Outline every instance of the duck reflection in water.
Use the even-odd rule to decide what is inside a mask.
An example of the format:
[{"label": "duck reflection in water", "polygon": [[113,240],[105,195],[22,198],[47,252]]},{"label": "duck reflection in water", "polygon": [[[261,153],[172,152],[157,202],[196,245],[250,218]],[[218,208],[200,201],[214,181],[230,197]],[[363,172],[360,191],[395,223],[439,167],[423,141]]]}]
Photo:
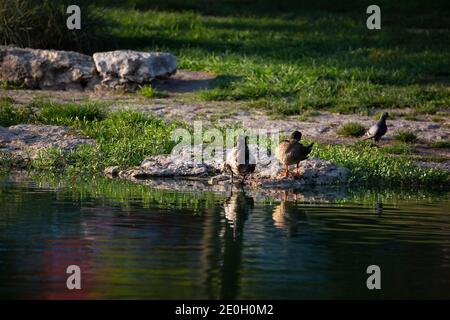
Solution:
[{"label": "duck reflection in water", "polygon": [[254,201],[252,197],[246,195],[243,189],[233,193],[232,187],[230,196],[224,201],[224,211],[225,219],[221,235],[221,250],[220,283],[220,288],[219,299],[234,299],[238,296],[241,271],[244,224],[254,207]]},{"label": "duck reflection in water", "polygon": [[224,209],[225,217],[229,225],[233,231],[233,240],[242,235],[245,221],[254,207],[254,201],[252,197],[247,195],[242,188],[237,192],[233,192],[233,188],[231,188],[230,196],[225,200],[224,205]]},{"label": "duck reflection in water", "polygon": [[280,204],[276,206],[273,212],[272,217],[275,227],[281,229],[285,230],[288,237],[292,237],[297,235],[300,222],[306,222],[307,218],[306,213],[296,204],[297,194],[293,194],[294,201],[289,200],[289,196],[288,191],[283,191],[282,200]]}]

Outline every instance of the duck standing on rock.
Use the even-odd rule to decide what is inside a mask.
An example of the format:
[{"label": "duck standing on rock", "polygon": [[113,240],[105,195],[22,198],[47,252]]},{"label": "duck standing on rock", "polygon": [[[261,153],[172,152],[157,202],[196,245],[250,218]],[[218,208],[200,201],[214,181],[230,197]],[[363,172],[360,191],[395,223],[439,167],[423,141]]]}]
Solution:
[{"label": "duck standing on rock", "polygon": [[241,185],[245,182],[246,177],[254,172],[256,167],[256,163],[255,158],[249,149],[248,144],[248,137],[240,136],[238,138],[237,146],[230,150],[226,157],[225,168],[231,172],[231,180],[233,184],[234,175],[238,175],[242,176]]},{"label": "duck standing on rock", "polygon": [[288,178],[289,172],[289,165],[296,164],[297,168],[297,172],[294,176],[299,176],[299,162],[306,159],[311,152],[313,147],[314,143],[309,144],[311,145],[305,146],[300,142],[302,135],[300,131],[294,131],[291,135],[289,140],[285,140],[280,143],[276,150],[276,155],[278,159],[285,167],[284,176]]},{"label": "duck standing on rock", "polygon": [[387,131],[386,118],[388,117],[388,113],[384,112],[381,116],[378,122],[374,125],[366,132],[364,140],[365,139],[372,139],[374,143],[378,142],[381,138],[381,137],[385,135]]}]

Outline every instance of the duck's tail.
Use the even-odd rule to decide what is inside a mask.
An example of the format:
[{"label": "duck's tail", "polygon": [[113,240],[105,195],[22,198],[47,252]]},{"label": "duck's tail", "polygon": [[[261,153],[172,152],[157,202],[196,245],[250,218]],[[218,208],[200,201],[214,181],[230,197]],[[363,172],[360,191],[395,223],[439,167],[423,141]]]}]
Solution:
[{"label": "duck's tail", "polygon": [[306,146],[307,151],[308,150],[307,154],[311,153],[313,145],[314,145],[314,143],[313,141],[310,145]]}]

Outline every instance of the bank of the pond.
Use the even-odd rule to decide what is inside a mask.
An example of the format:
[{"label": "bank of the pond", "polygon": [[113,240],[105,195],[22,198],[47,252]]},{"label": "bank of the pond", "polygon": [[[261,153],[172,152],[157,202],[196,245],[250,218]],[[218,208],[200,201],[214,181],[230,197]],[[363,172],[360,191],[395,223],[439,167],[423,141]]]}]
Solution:
[{"label": "bank of the pond", "polygon": [[[307,186],[301,189],[291,190],[238,188],[233,186],[220,187],[212,186],[199,190],[184,180],[159,181],[158,188],[151,184],[141,183],[132,183],[128,181],[119,179],[111,179],[101,176],[90,177],[86,176],[75,177],[64,173],[13,170],[8,172],[0,171],[0,183],[13,183],[33,186],[45,190],[63,190],[71,195],[72,199],[82,202],[90,198],[98,198],[121,203],[126,206],[129,201],[140,199],[144,207],[152,203],[158,203],[162,206],[181,209],[186,208],[194,209],[202,205],[209,206],[216,200],[229,198],[236,194],[244,193],[259,203],[269,204],[281,201],[292,201],[304,203],[342,204],[355,203],[375,206],[381,203],[413,200],[428,201],[449,200],[449,188],[421,188],[381,186],[353,186],[343,185]],[[164,188],[164,183],[168,184],[171,188]]]},{"label": "bank of the pond", "polygon": [[[0,106],[0,125],[7,127],[1,130],[7,134],[2,135],[0,161],[2,167],[17,167],[17,157],[29,157],[21,165],[30,169],[46,171],[64,171],[69,174],[77,175],[81,174],[94,175],[102,174],[104,169],[109,166],[118,166],[122,168],[137,166],[148,156],[155,155],[168,154],[176,144],[171,135],[174,130],[181,127],[191,129],[183,122],[169,121],[136,111],[120,111],[108,112],[106,106],[96,103],[74,104],[63,104],[41,100],[32,102],[24,106],[16,106],[10,102],[4,100]],[[450,180],[450,173],[444,170],[418,166],[412,156],[407,153],[393,153],[391,149],[383,146],[376,148],[365,142],[357,142],[348,144],[334,144],[316,143],[311,157],[327,160],[349,169],[348,183],[364,184],[423,185],[429,186],[448,185]],[[94,143],[80,143],[73,148],[62,148],[57,144],[47,144],[45,148],[41,148],[31,156],[26,142],[5,138],[14,125],[23,123],[39,126],[47,125],[68,127],[62,135],[54,139],[63,142],[74,137],[88,140]],[[8,151],[8,141],[15,141],[17,148],[12,148],[18,153]],[[33,141],[40,138],[34,131]],[[44,139],[49,137],[45,134]]]}]

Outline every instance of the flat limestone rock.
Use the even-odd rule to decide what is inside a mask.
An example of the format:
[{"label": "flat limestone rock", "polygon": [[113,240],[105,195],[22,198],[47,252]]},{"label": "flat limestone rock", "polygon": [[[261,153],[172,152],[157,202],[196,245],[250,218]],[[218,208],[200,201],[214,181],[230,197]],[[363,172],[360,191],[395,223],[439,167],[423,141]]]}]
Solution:
[{"label": "flat limestone rock", "polygon": [[[142,182],[144,180],[150,181],[159,178],[164,178],[170,182],[170,179],[182,179],[189,180],[191,184],[195,181],[200,181],[204,184],[213,185],[231,185],[231,176],[224,169],[224,156],[226,152],[222,153],[218,153],[213,157],[200,162],[194,158],[187,148],[176,154],[153,156],[149,157],[142,162],[140,166],[134,168],[122,170],[117,173],[120,178],[129,180]],[[281,176],[283,169],[282,165],[273,157],[264,152],[258,153],[260,151],[257,146],[250,145],[249,148],[259,154],[256,168],[254,174],[248,177],[247,184],[253,188],[272,189],[287,189],[300,188],[306,185],[329,185],[344,184],[348,181],[349,170],[325,160],[315,158],[311,158],[301,162],[299,168],[300,175],[297,177],[290,176],[286,178]],[[234,182],[236,185],[240,180],[240,176]],[[292,174],[295,166],[290,169]]]},{"label": "flat limestone rock", "polygon": [[177,62],[175,56],[169,53],[157,52],[143,52],[128,50],[119,50],[115,51],[94,53],[93,57],[96,68],[102,79],[101,86],[113,89],[135,89],[138,84],[145,84],[158,77],[168,76],[174,74],[177,69]]},{"label": "flat limestone rock", "polygon": [[46,125],[20,124],[8,128],[0,127],[0,151],[3,155],[7,155],[17,160],[18,166],[21,166],[28,161],[37,157],[40,151],[52,147],[58,148],[64,151],[74,150],[80,145],[85,144],[94,145],[95,141],[76,134],[67,128],[62,126]]},{"label": "flat limestone rock", "polygon": [[70,51],[46,50],[0,46],[0,80],[6,81],[23,85],[28,88],[35,89],[68,90],[82,90],[86,87],[91,87],[98,81],[98,77],[93,58],[90,56]]}]

